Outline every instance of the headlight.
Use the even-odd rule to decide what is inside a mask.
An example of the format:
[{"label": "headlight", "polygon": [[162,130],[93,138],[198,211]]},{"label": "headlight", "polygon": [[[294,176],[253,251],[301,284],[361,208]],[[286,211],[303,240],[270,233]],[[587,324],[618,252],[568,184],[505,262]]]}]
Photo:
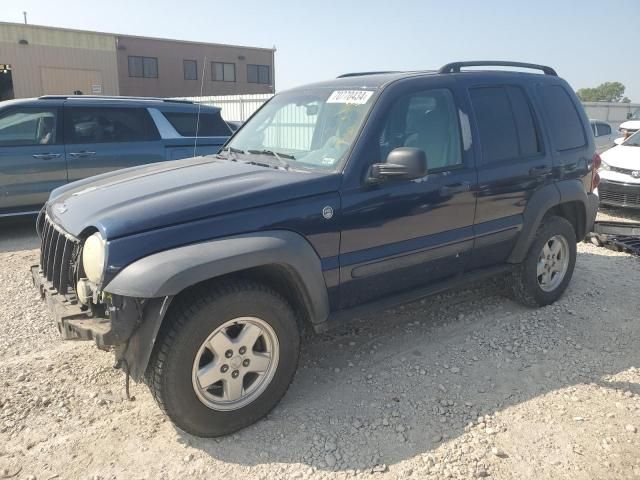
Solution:
[{"label": "headlight", "polygon": [[82,258],[84,270],[88,279],[95,284],[101,284],[106,258],[105,251],[105,241],[98,232],[97,232],[87,238],[84,244]]},{"label": "headlight", "polygon": [[612,170],[611,169],[610,165],[605,162],[607,161],[602,160],[601,163],[599,170],[606,171]]}]

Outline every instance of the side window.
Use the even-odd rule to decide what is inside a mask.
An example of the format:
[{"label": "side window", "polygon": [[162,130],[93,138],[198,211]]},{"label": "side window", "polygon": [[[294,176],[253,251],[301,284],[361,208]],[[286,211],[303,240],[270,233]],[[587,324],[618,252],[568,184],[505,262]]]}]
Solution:
[{"label": "side window", "polygon": [[66,142],[71,144],[88,143],[103,143],[143,141],[159,139],[159,135],[156,128],[147,111],[142,108],[115,108],[93,107],[65,107],[67,114],[65,120],[65,132]]},{"label": "side window", "polygon": [[0,146],[20,146],[47,145],[57,143],[57,120],[56,110],[36,109],[23,108],[25,109],[13,110],[0,116]]},{"label": "side window", "polygon": [[540,144],[537,130],[529,102],[524,91],[520,87],[512,86],[506,87],[511,105],[516,125],[518,136],[521,157],[527,157],[532,156],[541,152]]},{"label": "side window", "polygon": [[186,137],[194,137],[197,131],[198,136],[229,136],[231,132],[227,125],[221,117],[219,113],[208,113],[200,114],[199,121],[197,113],[169,112],[163,112],[163,114],[179,134]]},{"label": "side window", "polygon": [[568,150],[586,145],[586,138],[579,115],[571,98],[565,89],[559,85],[548,85],[541,88],[543,106],[546,112],[547,119],[555,149],[559,151]]},{"label": "side window", "polygon": [[380,160],[384,161],[389,152],[395,148],[402,147],[409,147],[421,149],[426,153],[428,168],[433,169],[447,168],[462,164],[461,139],[456,107],[451,91],[444,89],[433,89],[419,92],[403,96],[394,103],[389,112],[380,139]]},{"label": "side window", "polygon": [[479,132],[483,163],[487,164],[504,160],[519,158],[519,144],[517,128],[506,89],[502,87],[483,87],[470,89],[471,99]]},{"label": "side window", "polygon": [[610,135],[612,132],[610,125],[603,123],[598,123],[597,126],[597,136],[603,136]]},{"label": "side window", "polygon": [[524,91],[520,87],[514,86],[487,87],[475,88],[469,90],[479,132],[483,165],[502,161],[529,157],[541,152],[539,138],[529,102]]}]

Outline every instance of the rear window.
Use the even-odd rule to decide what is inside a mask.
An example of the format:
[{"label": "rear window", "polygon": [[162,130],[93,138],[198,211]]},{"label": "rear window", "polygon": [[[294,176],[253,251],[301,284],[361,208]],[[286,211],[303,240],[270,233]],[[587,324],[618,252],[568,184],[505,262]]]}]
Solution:
[{"label": "rear window", "polygon": [[198,120],[198,112],[191,113],[163,112],[166,118],[181,136],[191,137],[196,136],[196,130],[198,136],[229,136],[231,132],[228,126],[221,117],[219,113],[201,113]]},{"label": "rear window", "polygon": [[542,86],[542,101],[546,114],[550,131],[555,149],[559,151],[568,150],[581,147],[586,145],[586,138],[578,112],[570,96],[562,86],[558,85]]}]

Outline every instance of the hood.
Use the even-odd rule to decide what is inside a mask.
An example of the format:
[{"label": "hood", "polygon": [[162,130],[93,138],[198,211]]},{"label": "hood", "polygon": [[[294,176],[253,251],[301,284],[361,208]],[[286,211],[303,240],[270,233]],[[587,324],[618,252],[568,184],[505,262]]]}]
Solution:
[{"label": "hood", "polygon": [[601,158],[609,165],[615,167],[630,170],[640,170],[640,147],[628,146],[623,144],[614,147],[601,154]]},{"label": "hood", "polygon": [[281,170],[218,159],[214,157],[197,157],[189,159],[140,166],[108,173],[66,185],[53,191],[47,205],[47,212],[50,218],[70,234],[80,236],[87,228],[96,227],[106,240],[153,229],[246,209],[329,192],[337,190],[342,176],[336,173],[331,174]]}]

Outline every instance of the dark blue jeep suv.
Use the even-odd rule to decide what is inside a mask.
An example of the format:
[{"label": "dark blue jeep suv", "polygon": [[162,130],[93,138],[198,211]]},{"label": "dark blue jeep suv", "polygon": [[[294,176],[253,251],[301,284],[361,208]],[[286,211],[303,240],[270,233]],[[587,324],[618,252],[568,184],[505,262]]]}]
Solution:
[{"label": "dark blue jeep suv", "polygon": [[[276,95],[247,121],[217,155],[135,167],[83,180],[55,189],[36,223],[42,242],[40,265],[32,267],[32,278],[50,307],[63,338],[94,339],[100,348],[114,347],[118,365],[129,375],[148,384],[161,408],[179,428],[202,437],[226,434],[253,423],[271,410],[285,393],[297,367],[301,328],[307,325],[320,332],[334,320],[412,300],[490,275],[508,275],[516,300],[533,307],[552,303],[564,293],[574,270],[577,243],[590,231],[597,211],[598,160],[589,123],[572,89],[550,67],[510,62],[462,62],[445,65],[439,71],[348,74],[333,80],[297,88]],[[490,70],[493,66],[535,69],[542,73]]]}]

